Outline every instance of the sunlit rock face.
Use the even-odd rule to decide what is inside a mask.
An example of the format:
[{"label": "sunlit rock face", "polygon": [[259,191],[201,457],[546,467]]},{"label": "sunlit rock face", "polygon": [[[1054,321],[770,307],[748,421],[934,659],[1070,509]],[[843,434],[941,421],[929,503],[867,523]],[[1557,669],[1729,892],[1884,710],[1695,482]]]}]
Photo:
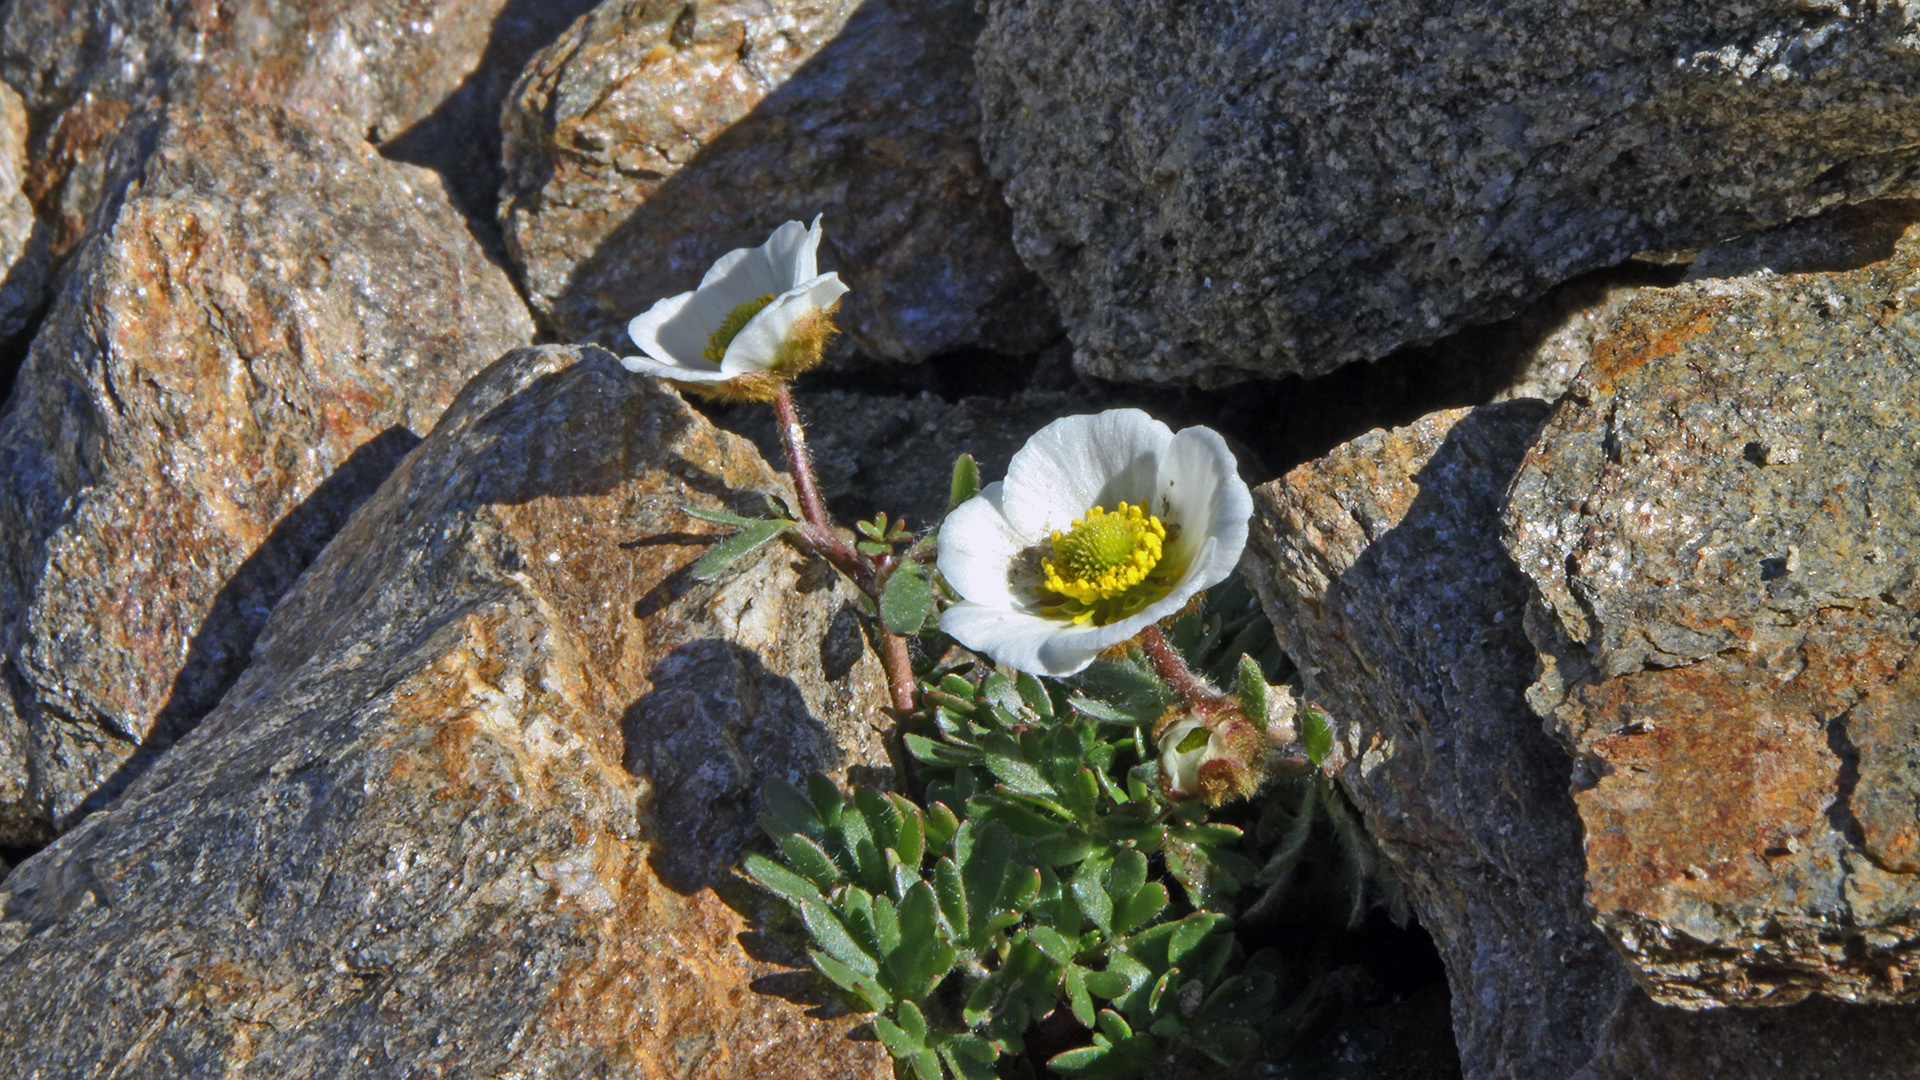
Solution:
[{"label": "sunlit rock face", "polygon": [[107,1060],[140,1077],[254,1071],[272,1075],[775,1076],[820,1080],[891,1075],[877,1042],[851,1040],[815,984],[779,969],[805,959],[759,931],[774,905],[730,877],[744,844],[758,832],[758,787],[769,777],[887,780],[878,730],[886,681],[858,626],[852,589],[822,562],[778,541],[757,550],[718,582],[693,582],[686,570],[709,542],[684,507],[745,512],[790,491],[744,439],[716,431],[671,392],[625,372],[603,351],[550,347],[515,351],[478,377],[277,607],[246,674],[215,712],[136,781],[118,804],[89,818],[0,882],[0,969],[12,1022],[0,1030],[0,1074],[79,1075]]}]

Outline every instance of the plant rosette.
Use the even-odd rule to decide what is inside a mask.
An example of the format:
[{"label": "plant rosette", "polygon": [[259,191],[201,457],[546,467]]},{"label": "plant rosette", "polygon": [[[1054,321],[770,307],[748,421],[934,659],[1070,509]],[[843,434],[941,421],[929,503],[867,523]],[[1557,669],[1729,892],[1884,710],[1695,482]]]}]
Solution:
[{"label": "plant rosette", "polygon": [[823,234],[819,216],[809,228],[793,220],[781,225],[761,247],[736,249],[717,260],[694,291],[663,299],[629,322],[628,335],[645,356],[622,357],[621,363],[630,371],[658,376],[703,393],[728,400],[771,401],[781,384],[820,362],[826,342],[833,332],[832,315],[847,288],[835,273],[817,274],[816,253]]},{"label": "plant rosette", "polygon": [[961,599],[941,614],[940,628],[965,646],[1019,670],[1056,677],[1078,673],[1103,651],[1130,639],[1234,572],[1247,538],[1252,499],[1220,434],[1200,425],[1176,432],[1137,409],[1120,409],[1056,420],[1034,435],[1012,458],[1004,481],[988,485],[950,515],[940,530],[938,570]]}]

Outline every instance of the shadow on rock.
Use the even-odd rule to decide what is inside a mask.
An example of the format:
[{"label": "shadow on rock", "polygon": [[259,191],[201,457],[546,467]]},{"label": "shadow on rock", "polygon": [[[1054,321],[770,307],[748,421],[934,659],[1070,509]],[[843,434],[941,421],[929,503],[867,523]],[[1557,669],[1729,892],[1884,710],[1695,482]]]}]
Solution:
[{"label": "shadow on rock", "polygon": [[500,109],[527,60],[554,40],[569,24],[595,7],[599,0],[509,0],[495,18],[487,44],[473,71],[431,113],[379,147],[384,157],[429,169],[441,176],[460,209],[469,217],[477,239],[488,254],[500,262],[502,250],[495,218],[502,178]]},{"label": "shadow on rock", "polygon": [[191,731],[237,680],[251,658],[252,647],[273,608],[362,503],[370,497],[404,456],[422,441],[416,434],[397,424],[361,445],[301,503],[285,515],[221,588],[191,643],[170,695],[149,732],[132,755],[82,802],[68,826],[107,806],[174,744]]},{"label": "shadow on rock", "polygon": [[663,882],[685,894],[716,885],[759,833],[760,786],[774,775],[798,784],[810,773],[832,771],[845,757],[823,722],[811,714],[798,687],[789,679],[769,672],[755,653],[720,638],[686,643],[663,658],[648,672],[652,690],[629,706],[621,722],[627,769],[651,784],[649,807],[653,838],[652,865]]}]

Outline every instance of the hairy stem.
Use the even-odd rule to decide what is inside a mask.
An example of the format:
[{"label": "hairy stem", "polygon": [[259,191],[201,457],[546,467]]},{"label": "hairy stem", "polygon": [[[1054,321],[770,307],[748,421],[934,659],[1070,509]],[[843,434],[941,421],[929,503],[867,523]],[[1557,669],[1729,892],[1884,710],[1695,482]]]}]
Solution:
[{"label": "hairy stem", "polygon": [[[877,602],[887,576],[881,565],[862,556],[851,544],[834,532],[820,494],[802,426],[787,383],[781,381],[772,399],[783,443],[799,498],[803,525],[799,532],[803,540]],[[903,716],[915,708],[916,686],[906,641],[883,626],[879,626],[881,660],[886,671],[893,708]]]},{"label": "hairy stem", "polygon": [[804,430],[800,422],[788,385],[783,381],[778,385],[773,402],[783,441],[800,501],[802,515],[808,523],[823,531],[830,530],[830,523],[814,476],[811,458],[806,446]]},{"label": "hairy stem", "polygon": [[880,626],[883,664],[887,673],[893,708],[903,717],[912,712],[916,705],[917,688],[906,639]]},{"label": "hairy stem", "polygon": [[1184,702],[1190,710],[1202,717],[1231,707],[1230,701],[1194,674],[1156,623],[1146,628],[1138,639],[1155,671],[1170,690]]}]

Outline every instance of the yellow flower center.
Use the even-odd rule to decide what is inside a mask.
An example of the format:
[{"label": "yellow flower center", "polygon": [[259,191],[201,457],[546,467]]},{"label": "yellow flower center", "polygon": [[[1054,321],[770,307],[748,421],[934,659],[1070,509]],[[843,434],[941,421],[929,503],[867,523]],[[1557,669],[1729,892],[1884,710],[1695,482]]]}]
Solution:
[{"label": "yellow flower center", "polygon": [[772,293],[738,305],[728,312],[717,329],[712,333],[702,355],[707,360],[717,364],[722,361],[729,345],[749,321],[776,298]]},{"label": "yellow flower center", "polygon": [[1046,615],[1068,615],[1075,623],[1105,625],[1130,616],[1165,594],[1169,581],[1155,572],[1160,566],[1168,530],[1161,520],[1138,507],[1122,501],[1113,513],[1096,506],[1064,532],[1051,533],[1052,559],[1042,559],[1043,590],[1061,600],[1042,609]]}]

